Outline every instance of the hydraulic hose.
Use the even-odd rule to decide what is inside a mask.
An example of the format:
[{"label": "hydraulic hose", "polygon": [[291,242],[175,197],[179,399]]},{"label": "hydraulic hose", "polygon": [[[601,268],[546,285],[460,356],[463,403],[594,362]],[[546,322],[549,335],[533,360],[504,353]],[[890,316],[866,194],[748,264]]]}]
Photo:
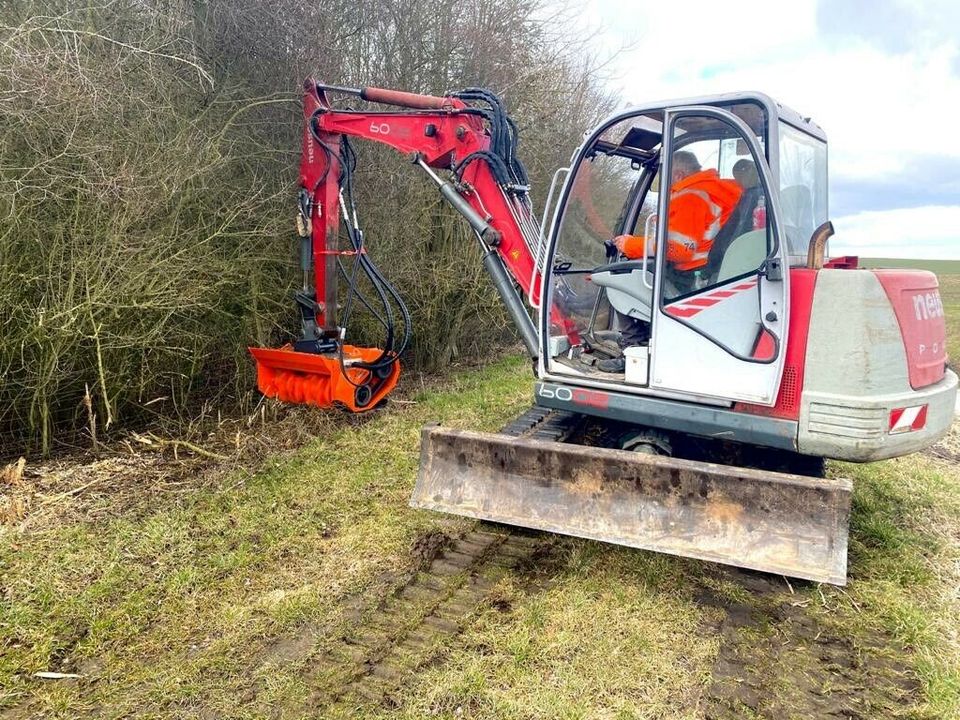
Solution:
[{"label": "hydraulic hose", "polygon": [[[341,207],[347,236],[354,256],[354,261],[349,275],[338,259],[338,264],[347,284],[348,289],[344,304],[343,327],[347,327],[355,298],[363,305],[384,328],[385,336],[382,350],[375,360],[355,363],[354,367],[369,370],[382,377],[389,373],[384,372],[397,361],[408,345],[411,336],[412,323],[409,311],[396,288],[388,282],[365,252],[363,237],[356,220],[357,215],[353,194],[353,174],[356,164],[356,156],[348,139],[343,137],[341,152],[337,154],[340,164]],[[361,272],[369,281],[383,310],[383,314],[379,314],[359,290],[359,276]],[[399,308],[403,322],[403,332],[401,341],[397,343],[393,304]],[[331,159],[334,152],[311,127],[314,139]],[[339,359],[343,376],[356,386],[346,371],[342,346],[340,342]]]}]

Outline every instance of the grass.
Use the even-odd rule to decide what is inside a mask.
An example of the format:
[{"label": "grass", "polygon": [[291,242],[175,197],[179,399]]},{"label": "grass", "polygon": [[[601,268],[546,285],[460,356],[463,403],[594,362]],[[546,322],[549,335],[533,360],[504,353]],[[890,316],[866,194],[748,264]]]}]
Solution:
[{"label": "grass", "polygon": [[564,558],[547,589],[534,595],[508,586],[504,592],[511,609],[487,612],[463,637],[447,659],[420,674],[403,695],[399,714],[383,713],[383,717],[421,718],[426,716],[493,718],[583,718],[696,717],[696,699],[717,651],[718,638],[700,635],[704,612],[693,600],[690,563],[576,540],[563,539]]},{"label": "grass", "polygon": [[960,260],[941,260],[886,258],[859,258],[859,266],[867,268],[896,268],[928,270],[940,275],[960,275]]},{"label": "grass", "polygon": [[[930,717],[960,717],[960,642],[956,620],[960,615],[960,598],[955,591],[960,584],[960,470],[956,464],[914,455],[881,463],[842,468],[856,483],[851,538],[851,574],[854,578],[851,588],[863,611],[851,618],[854,630],[882,627],[912,651],[911,660],[923,684]],[[958,443],[957,430],[953,429],[950,444]]]},{"label": "grass", "polygon": [[[511,359],[485,370],[455,377],[445,392],[423,392],[412,404],[381,415],[358,429],[342,428],[295,456],[273,462],[252,477],[237,477],[224,487],[173,497],[143,517],[122,517],[52,529],[37,535],[21,536],[10,530],[0,529],[0,572],[5,580],[0,609],[0,708],[33,693],[45,713],[80,712],[106,706],[122,714],[145,710],[176,717],[181,706],[201,701],[232,715],[242,668],[249,668],[263,638],[278,635],[312,617],[336,625],[341,597],[363,590],[390,569],[411,563],[409,549],[415,537],[439,523],[437,517],[406,509],[416,468],[419,427],[428,420],[491,429],[530,402],[530,378],[526,363]],[[111,678],[89,689],[61,684],[39,685],[28,676],[37,670],[62,669],[65,656],[77,669]]]},{"label": "grass", "polygon": [[953,365],[960,361],[960,274],[939,275],[941,297],[944,307],[946,321],[948,354]]},{"label": "grass", "polygon": [[[704,718],[696,696],[716,680],[718,644],[736,645],[746,678],[758,676],[757,688],[772,697],[760,700],[762,711],[743,705],[736,717],[815,718],[797,697],[812,677],[819,677],[824,695],[850,688],[851,678],[829,672],[834,659],[816,641],[822,635],[851,650],[837,672],[858,666],[853,692],[867,708],[860,717],[960,718],[960,640],[958,636],[960,565],[960,466],[920,455],[866,466],[838,464],[831,471],[854,479],[855,491],[850,560],[850,584],[843,589],[798,582],[775,601],[755,594],[739,580],[717,580],[700,574],[709,566],[577,540],[563,540],[569,554],[550,589],[542,595],[513,597],[513,610],[506,616],[490,613],[467,633],[446,662],[427,671],[403,695],[399,717],[590,718]],[[694,591],[706,583],[725,603],[746,608],[751,624],[732,633],[717,633],[710,616],[718,610]],[[904,668],[918,680],[919,690],[904,689]]]},{"label": "grass", "polygon": [[[0,717],[40,716],[259,717],[299,702],[310,693],[303,681],[310,659],[289,660],[276,650],[277,640],[310,630],[318,643],[338,632],[349,612],[344,598],[383,596],[417,565],[411,548],[419,537],[437,530],[456,532],[470,523],[412,510],[406,504],[415,477],[419,428],[426,421],[491,430],[529,404],[531,382],[527,361],[510,357],[484,369],[458,372],[439,389],[423,389],[363,424],[342,424],[292,456],[277,459],[252,475],[235,474],[218,486],[162,496],[148,512],[110,514],[29,534],[0,528]],[[366,708],[355,717],[448,718],[702,718],[708,709],[703,698],[731,657],[742,663],[748,678],[761,678],[767,705],[743,705],[740,717],[799,717],[801,690],[814,680],[825,698],[840,691],[815,638],[828,635],[859,659],[858,692],[867,699],[863,717],[947,718],[960,716],[960,644],[957,637],[960,518],[960,466],[947,460],[918,455],[868,466],[838,465],[831,471],[853,477],[856,489],[851,541],[850,585],[844,589],[794,582],[792,595],[778,579],[775,602],[741,578],[705,564],[569,538],[556,539],[556,554],[537,588],[506,580],[498,588],[498,607],[487,607],[437,658],[405,682],[390,708]],[[41,670],[79,672],[86,680],[42,682],[31,676]],[[751,621],[744,627],[729,627],[736,607]],[[904,673],[913,685],[901,692]]]}]

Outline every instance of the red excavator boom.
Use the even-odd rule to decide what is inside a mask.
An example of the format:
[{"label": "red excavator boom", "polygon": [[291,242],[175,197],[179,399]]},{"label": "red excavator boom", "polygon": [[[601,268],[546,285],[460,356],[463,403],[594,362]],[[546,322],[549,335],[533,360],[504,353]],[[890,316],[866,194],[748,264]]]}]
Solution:
[{"label": "red excavator boom", "polygon": [[[302,319],[302,332],[297,342],[280,349],[250,348],[258,367],[258,387],[265,395],[286,401],[325,406],[337,405],[358,413],[376,406],[398,383],[399,359],[409,333],[409,317],[398,294],[379,273],[368,256],[352,201],[352,153],[348,138],[362,138],[388,145],[406,154],[436,182],[442,195],[472,226],[481,246],[484,264],[533,357],[537,355],[537,334],[517,291],[535,296],[539,290],[532,252],[539,231],[529,202],[526,173],[515,155],[516,132],[494,95],[474,88],[444,98],[370,87],[358,89],[325,86],[310,78],[304,83],[302,148],[298,226],[302,240],[301,255],[304,283],[297,297]],[[362,271],[371,281],[390,320],[396,307],[405,320],[402,335],[388,322],[384,348],[360,348],[344,344],[346,318],[355,292],[355,280]],[[403,110],[374,111],[332,109],[327,92],[350,93],[368,101],[396,106]],[[338,272],[350,282],[341,320],[338,310]],[[340,241],[341,218],[346,229],[347,247]],[[452,182],[441,178],[436,172],[452,171]],[[565,320],[557,314],[554,321],[563,328]]]}]

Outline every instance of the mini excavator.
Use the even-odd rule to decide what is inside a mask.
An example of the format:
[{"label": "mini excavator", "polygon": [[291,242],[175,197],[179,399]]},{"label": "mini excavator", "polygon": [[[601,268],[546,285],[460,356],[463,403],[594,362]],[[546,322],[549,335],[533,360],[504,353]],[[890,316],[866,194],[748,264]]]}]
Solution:
[{"label": "mini excavator", "polygon": [[[419,471],[412,506],[829,583],[845,584],[852,485],[845,477],[824,477],[823,458],[865,462],[913,453],[941,439],[953,420],[958,378],[947,366],[945,321],[936,275],[926,271],[862,269],[856,257],[828,257],[827,138],[817,124],[760,93],[738,93],[647,104],[616,112],[590,131],[551,183],[541,224],[535,219],[526,171],[517,154],[518,129],[492,92],[474,87],[440,97],[369,87],[359,89],[325,85],[309,78],[304,85],[304,123],[298,218],[304,286],[296,295],[303,326],[297,342],[279,349],[253,348],[261,393],[285,401],[364,412],[379,405],[396,385],[412,321],[401,297],[368,256],[353,200],[354,137],[372,140],[405,153],[473,229],[485,267],[535,366],[532,409],[497,434],[424,427]],[[672,197],[665,184],[679,152],[743,186],[737,205],[716,233],[704,265],[682,277],[665,258]],[[359,304],[374,313],[386,331],[383,347],[365,348],[346,344],[345,325]],[[645,238],[647,250],[639,260],[621,256],[612,238],[626,234]],[[338,109],[329,100],[335,94],[358,97],[384,110]],[[648,339],[621,348],[627,323],[642,323]],[[623,355],[623,372],[603,372],[597,363]],[[375,291],[372,301],[356,290],[362,276]],[[338,275],[347,281],[346,293],[338,293]]]}]

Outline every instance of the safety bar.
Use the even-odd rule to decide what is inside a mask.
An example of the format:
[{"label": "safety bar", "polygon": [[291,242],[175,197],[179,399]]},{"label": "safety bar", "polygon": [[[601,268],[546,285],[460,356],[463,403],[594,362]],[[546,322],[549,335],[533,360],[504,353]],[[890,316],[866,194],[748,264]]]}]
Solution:
[{"label": "safety bar", "polygon": [[648,289],[654,289],[647,279],[647,269],[648,247],[650,236],[650,229],[653,224],[657,222],[658,218],[657,213],[651,213],[646,219],[644,226],[644,243],[642,263],[642,284]]},{"label": "safety bar", "polygon": [[534,296],[535,289],[540,288],[540,283],[537,283],[537,278],[542,275],[546,252],[546,237],[548,221],[554,196],[560,177],[570,172],[570,167],[562,167],[557,169],[553,175],[544,207],[539,232],[538,240],[533,259],[533,266],[527,295],[527,299],[531,307],[540,308],[539,298]]}]

